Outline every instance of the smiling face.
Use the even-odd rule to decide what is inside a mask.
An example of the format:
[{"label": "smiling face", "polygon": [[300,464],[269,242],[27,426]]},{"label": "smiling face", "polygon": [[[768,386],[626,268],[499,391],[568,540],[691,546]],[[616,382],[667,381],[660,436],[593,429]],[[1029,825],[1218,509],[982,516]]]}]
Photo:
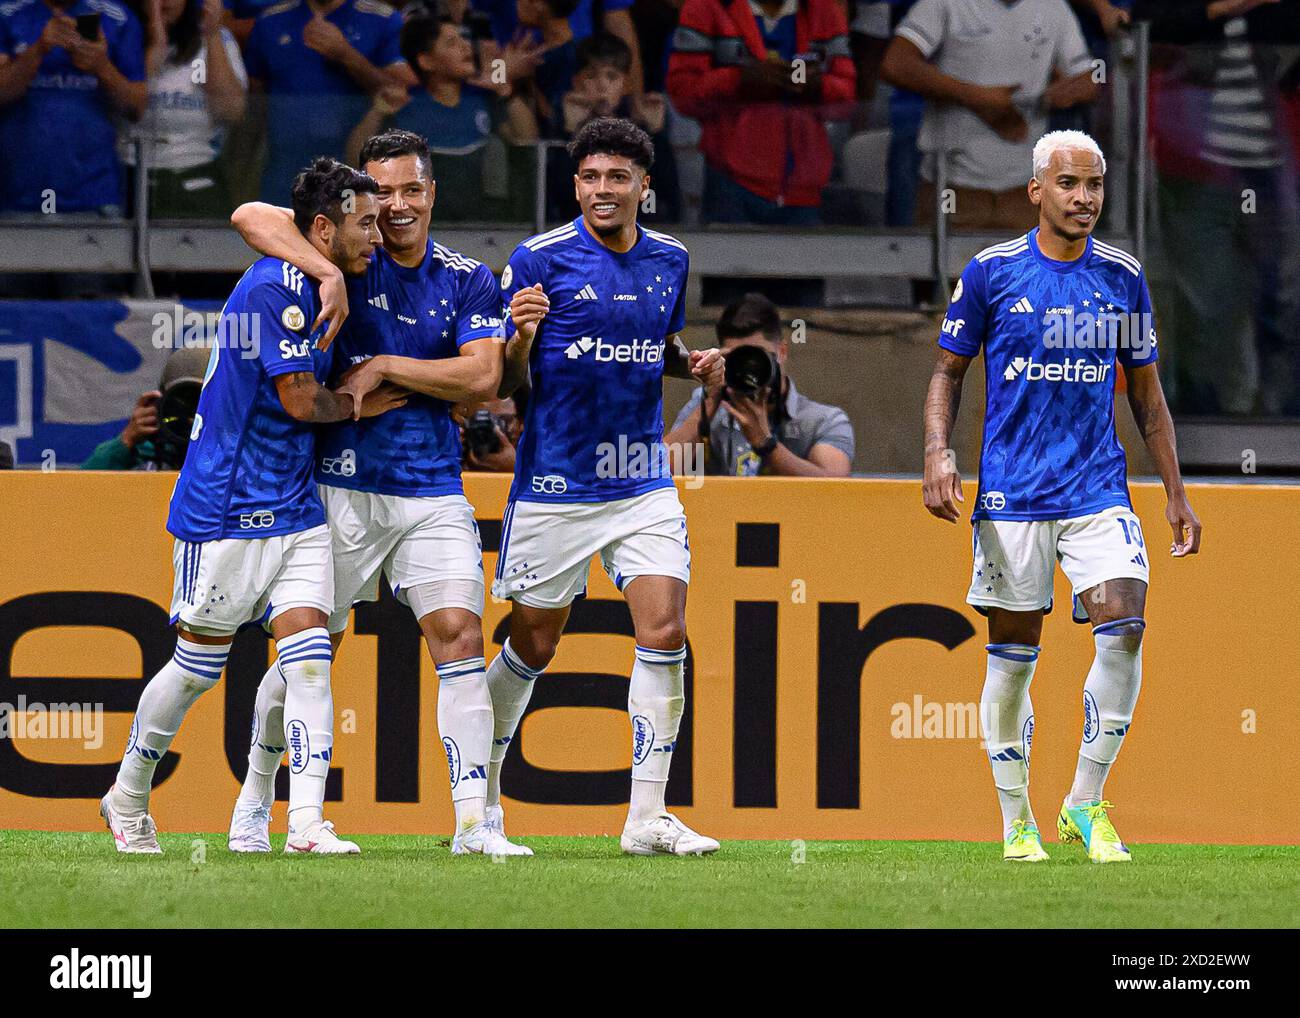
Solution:
[{"label": "smiling face", "polygon": [[435,197],[435,185],[420,158],[414,154],[367,162],[364,168],[378,183],[379,225],[385,248],[395,256],[423,254],[428,240],[431,215]]},{"label": "smiling face", "polygon": [[639,204],[648,196],[650,176],[630,158],[596,153],[583,159],[574,178],[576,195],[585,223],[593,234],[604,237],[611,236],[634,226]]},{"label": "smiling face", "polygon": [[319,216],[316,220],[332,227],[326,240],[329,250],[329,257],[345,275],[360,275],[364,273],[376,249],[383,242],[377,223],[380,207],[375,195],[369,192],[355,195],[353,211],[345,213],[340,223],[334,225],[327,217]]},{"label": "smiling face", "polygon": [[1104,199],[1104,172],[1100,157],[1085,148],[1068,148],[1054,152],[1040,179],[1036,177],[1029,182],[1030,200],[1040,208],[1040,228],[1071,242],[1083,241],[1091,234],[1100,216]]}]

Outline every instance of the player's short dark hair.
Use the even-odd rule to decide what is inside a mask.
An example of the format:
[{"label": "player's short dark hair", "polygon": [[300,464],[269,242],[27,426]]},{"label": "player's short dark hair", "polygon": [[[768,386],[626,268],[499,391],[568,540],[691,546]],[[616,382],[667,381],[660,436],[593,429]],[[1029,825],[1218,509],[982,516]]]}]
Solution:
[{"label": "player's short dark hair", "polygon": [[417,133],[397,128],[391,128],[369,138],[364,144],[359,155],[359,162],[363,168],[372,161],[383,161],[410,155],[417,156],[423,173],[427,179],[431,177],[431,155],[429,145],[426,139]]},{"label": "player's short dark hair", "polygon": [[720,343],[730,339],[743,338],[759,333],[771,342],[778,343],[783,340],[783,328],[779,309],[768,297],[757,293],[747,293],[725,307],[716,324],[716,334]]},{"label": "player's short dark hair", "polygon": [[305,236],[317,215],[324,215],[337,225],[344,221],[344,201],[357,195],[378,193],[378,185],[369,175],[331,157],[321,156],[295,177],[292,189],[292,205],[295,224]]},{"label": "player's short dark hair", "polygon": [[577,65],[579,72],[595,66],[612,65],[624,74],[630,73],[632,62],[632,53],[626,42],[611,33],[598,31],[578,44],[576,52]]},{"label": "player's short dark hair", "polygon": [[418,78],[423,80],[425,76],[418,63],[418,57],[427,52],[439,37],[444,25],[451,25],[459,31],[459,27],[453,19],[447,15],[423,9],[409,15],[400,30],[399,41],[400,52]]},{"label": "player's short dark hair", "polygon": [[579,129],[566,148],[576,167],[588,156],[598,154],[625,157],[645,171],[649,171],[654,159],[654,147],[649,135],[628,119],[605,117],[590,120]]}]

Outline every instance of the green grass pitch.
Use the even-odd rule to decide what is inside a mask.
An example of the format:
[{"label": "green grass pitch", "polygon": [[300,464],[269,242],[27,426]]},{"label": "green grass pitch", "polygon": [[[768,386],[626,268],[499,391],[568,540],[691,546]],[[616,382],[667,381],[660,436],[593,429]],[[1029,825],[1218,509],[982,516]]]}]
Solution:
[{"label": "green grass pitch", "polygon": [[625,858],[614,838],[524,837],[537,856],[503,861],[450,855],[445,838],[413,836],[360,836],[361,857],[283,857],[281,834],[270,856],[240,856],[226,851],[224,834],[163,834],[164,857],[119,856],[106,833],[0,832],[0,927],[291,927],[680,927],[1294,927],[1300,924],[1300,847],[1137,845],[1132,865],[1092,866],[1077,847],[1048,843],[1052,861],[1038,865],[1003,864],[996,843],[847,841],[806,843],[802,863],[790,841],[730,841],[712,858]]}]

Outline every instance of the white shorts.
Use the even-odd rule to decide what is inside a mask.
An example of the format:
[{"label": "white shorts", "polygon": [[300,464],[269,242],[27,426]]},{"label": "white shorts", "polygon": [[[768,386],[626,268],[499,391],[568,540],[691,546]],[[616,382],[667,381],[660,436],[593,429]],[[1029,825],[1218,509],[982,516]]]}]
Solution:
[{"label": "white shorts", "polygon": [[333,542],[334,598],[329,625],[331,633],[345,630],[349,611],[355,602],[378,600],[380,573],[386,576],[396,598],[409,606],[406,591],[418,585],[458,579],[474,585],[473,591],[444,607],[462,607],[483,616],[484,584],[481,543],[472,505],[461,494],[421,497],[389,495],[323,485],[318,488],[326,513]]},{"label": "white shorts", "polygon": [[207,635],[233,635],[245,622],[267,623],[290,608],[311,607],[329,614],[334,604],[330,533],[325,525],[292,534],[253,539],[223,539],[197,543],[175,540],[173,553],[175,574],[171,614],[172,623],[181,622],[190,630]]},{"label": "white shorts", "polygon": [[689,582],[690,554],[685,515],[675,489],[667,486],[632,498],[600,503],[545,503],[515,500],[509,503],[504,516],[500,552],[492,593],[495,597],[515,600],[527,606],[548,609],[565,607],[586,590],[590,559],[598,551],[604,569],[620,592],[632,578],[643,575],[665,575]]},{"label": "white shorts", "polygon": [[1014,611],[1046,610],[1051,607],[1055,564],[1059,561],[1076,597],[1105,580],[1127,578],[1149,581],[1148,557],[1140,524],[1132,510],[1121,505],[1094,514],[1056,521],[981,520],[974,526],[972,583],[966,601],[981,608],[996,607]]}]

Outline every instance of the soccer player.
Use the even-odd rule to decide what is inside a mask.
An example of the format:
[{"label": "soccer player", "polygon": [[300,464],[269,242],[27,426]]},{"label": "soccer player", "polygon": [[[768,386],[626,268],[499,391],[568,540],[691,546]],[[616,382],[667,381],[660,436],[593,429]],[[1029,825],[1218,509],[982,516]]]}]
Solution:
[{"label": "soccer player", "polygon": [[1026,235],[980,252],[961,275],[939,337],[940,350],[925,404],[924,504],[938,518],[956,523],[964,497],[948,444],[965,373],[982,348],[985,357],[987,393],[978,496],[972,515],[974,567],[967,601],[988,618],[988,662],[980,709],[1004,826],[1004,860],[1030,863],[1047,859],[1028,799],[1029,758],[1034,719],[1028,690],[1039,655],[1043,615],[1051,610],[1054,566],[1058,560],[1073,585],[1075,621],[1091,623],[1097,653],[1084,685],[1084,730],[1073,784],[1060,810],[1057,827],[1062,842],[1082,842],[1094,863],[1129,862],[1130,854],[1109,818],[1103,786],[1130,727],[1141,681],[1149,550],[1128,494],[1124,451],[1116,438],[1113,406],[1117,362],[1124,367],[1129,404],[1165,487],[1174,558],[1198,552],[1202,528],[1186,497],[1176,454],[1174,431],[1159,379],[1152,307],[1143,270],[1136,258],[1091,236],[1103,206],[1105,159],[1095,140],[1080,131],[1058,131],[1043,136],[1035,146],[1028,197],[1039,209],[1039,226]]},{"label": "soccer player", "polygon": [[[483,555],[473,511],[463,492],[459,432],[448,411],[456,401],[479,401],[495,394],[502,375],[502,308],[497,284],[489,268],[433,241],[428,234],[435,193],[428,142],[410,131],[390,130],[367,140],[360,161],[378,183],[379,228],[385,242],[364,276],[348,281],[349,314],[335,345],[335,378],[358,397],[391,383],[412,393],[406,405],[380,418],[342,421],[318,434],[316,476],[333,540],[334,596],[328,628],[337,651],[354,602],[377,599],[381,572],[418,621],[439,678],[438,727],[448,761],[456,827],[451,849],[455,854],[532,855],[486,822],[487,769],[492,735],[492,705],[487,686],[481,621],[484,599]],[[269,851],[269,819],[283,741],[254,735],[246,778],[232,817],[229,846],[234,851]],[[288,211],[255,204],[238,209],[233,220],[254,248],[285,259],[313,278],[327,278],[337,270],[293,230]],[[262,680],[256,700],[255,733],[280,732],[286,684],[273,666]]]},{"label": "soccer player", "polygon": [[[356,853],[357,845],[340,839],[321,814],[333,737],[330,645],[325,624],[333,607],[330,545],[323,507],[312,483],[314,424],[380,414],[402,404],[395,386],[377,389],[360,404],[352,393],[323,388],[333,351],[318,349],[317,288],[288,262],[262,257],[246,271],[223,308],[222,329],[208,363],[186,460],[173,492],[167,526],[174,538],[175,581],[171,615],[179,634],[173,658],[150,681],[143,692],[115,784],[101,801],[101,813],[121,853],[159,853],[155,823],[147,812],[153,773],[195,700],[218,681],[236,631],[250,620],[266,624],[277,643],[277,668],[286,683],[284,729],[291,762],[288,850],[325,854]],[[379,241],[374,180],[332,159],[322,158],[297,176],[293,186],[293,220],[305,243],[345,275],[363,274]]]},{"label": "soccer player", "polygon": [[629,603],[637,646],[629,691],[633,754],[631,808],[620,842],[625,853],[692,855],[716,851],[718,843],[691,830],[665,808],[665,788],[684,705],[685,609],[690,560],[686,523],[671,477],[663,439],[662,378],[665,373],[720,385],[724,365],[718,350],[687,351],[678,334],[684,326],[688,254],[675,238],[637,226],[638,206],[649,194],[653,145],[646,133],[627,120],[600,118],[583,126],[567,148],[578,169],[574,179],[581,215],[571,223],[521,243],[512,255],[502,277],[513,335],[508,341],[501,395],[511,394],[531,374],[532,387],[504,524],[493,594],[512,601],[509,637],[487,672],[496,721],[487,795],[490,821],[502,828],[500,767],[538,678],[552,659],[574,598],[585,592],[590,557],[599,551],[605,570]]}]

